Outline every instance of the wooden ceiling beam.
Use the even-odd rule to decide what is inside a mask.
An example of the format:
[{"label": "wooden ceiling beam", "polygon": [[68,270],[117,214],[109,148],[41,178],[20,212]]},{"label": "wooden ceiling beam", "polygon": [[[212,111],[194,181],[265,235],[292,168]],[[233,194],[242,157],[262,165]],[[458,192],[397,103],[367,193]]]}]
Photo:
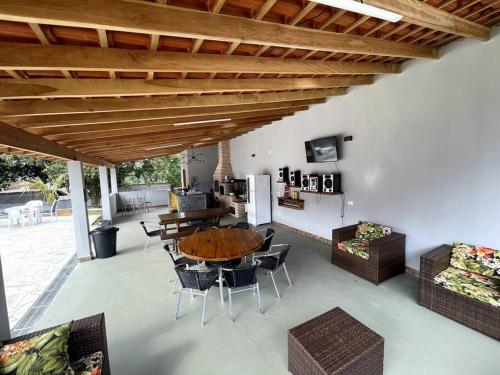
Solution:
[{"label": "wooden ceiling beam", "polygon": [[117,132],[121,135],[132,135],[152,131],[173,128],[195,128],[215,126],[222,126],[231,123],[236,123],[252,121],[259,119],[273,119],[293,112],[284,112],[280,111],[270,115],[257,115],[250,113],[232,119],[232,121],[227,121],[225,117],[218,119],[213,118],[213,122],[179,126],[174,125],[173,121],[168,121],[160,120],[125,123],[86,125],[75,127],[44,128],[38,129],[29,129],[30,132],[41,136],[45,136],[49,139],[59,141],[77,139],[91,139],[100,138],[113,135]]},{"label": "wooden ceiling beam", "polygon": [[[270,103],[300,100],[307,100],[345,94],[347,91],[334,88],[293,92],[259,93],[220,95],[161,97],[98,98],[88,99],[56,99],[42,102],[38,99],[32,99],[5,101],[0,102],[0,116],[16,116],[47,115],[77,113],[104,113],[109,112],[179,108],[225,106],[248,104]],[[374,81],[372,76],[362,76],[360,77],[339,77],[344,86],[359,84],[370,84]]]},{"label": "wooden ceiling beam", "polygon": [[[247,119],[260,117],[265,116],[280,117],[286,115],[290,115],[291,113],[308,110],[308,106],[303,106],[301,107],[297,107],[293,109],[272,110],[260,112],[257,116],[252,113],[245,113],[235,114],[229,117],[233,121],[228,121],[227,123],[233,122],[243,118]],[[150,121],[140,121],[129,123],[120,123],[129,126],[128,128],[122,128],[125,129],[136,128],[140,128],[152,126],[163,126],[176,123],[176,120],[154,120]],[[224,116],[211,116],[213,120],[221,120],[225,118]],[[68,145],[80,142],[78,141],[70,141],[68,142],[62,142],[60,143]],[[91,125],[97,127],[101,126],[101,130],[107,129],[101,125]],[[88,143],[96,142],[96,139],[89,139]],[[209,116],[205,116],[200,118],[201,122],[204,117],[205,119]],[[124,135],[123,137],[127,138],[130,135]],[[184,126],[177,126],[176,127],[180,128]],[[198,124],[202,126],[207,124]]]},{"label": "wooden ceiling beam", "polygon": [[[97,152],[113,152],[119,149],[127,149],[136,147],[153,147],[164,144],[173,144],[188,140],[199,140],[202,138],[213,137],[214,133],[210,131],[200,131],[179,135],[165,135],[161,138],[151,138],[153,139],[144,138],[122,142],[115,143],[111,142],[107,142],[106,144],[81,146],[74,147],[74,149],[92,156]],[[265,123],[261,122],[255,124],[240,126],[236,128],[227,129],[217,132],[216,136],[219,136],[223,134],[229,134],[243,132],[263,126],[265,124],[269,124],[269,122]]]},{"label": "wooden ceiling beam", "polygon": [[122,112],[75,114],[53,115],[42,115],[26,117],[5,117],[4,120],[10,124],[22,128],[48,128],[64,126],[75,126],[95,124],[150,120],[157,120],[177,118],[180,123],[183,117],[187,117],[209,115],[220,115],[237,113],[254,112],[256,116],[260,111],[267,110],[288,109],[292,110],[297,107],[323,103],[327,100],[323,98],[318,99],[256,104],[247,104],[231,106],[221,106],[194,108],[176,108],[153,110],[149,110]]},{"label": "wooden ceiling beam", "polygon": [[400,71],[397,65],[374,63],[358,63],[314,60],[286,59],[265,57],[207,54],[192,54],[158,51],[59,45],[36,45],[24,43],[0,43],[0,70],[37,70],[50,71],[71,70],[84,71],[157,72],[188,72],[207,73],[215,71],[222,73],[287,74],[361,74],[394,73]]},{"label": "wooden ceiling beam", "polygon": [[194,147],[200,147],[209,145],[216,144],[220,141],[224,140],[228,140],[237,137],[238,135],[233,136],[229,136],[219,137],[212,140],[191,143],[187,145],[174,148],[166,149],[163,151],[152,152],[152,151],[148,153],[136,154],[135,157],[131,157],[129,153],[125,153],[121,155],[117,155],[110,159],[117,164],[121,163],[149,158],[161,157],[161,156],[177,154],[189,148]]},{"label": "wooden ceiling beam", "polygon": [[231,93],[238,92],[273,91],[279,91],[338,88],[338,94],[345,93],[344,87],[354,84],[364,84],[373,82],[373,77],[345,77],[313,78],[291,78],[275,79],[271,78],[255,79],[216,79],[212,80],[196,79],[162,79],[146,81],[130,79],[124,80],[96,79],[0,79],[0,99],[22,99],[65,98],[130,96],[159,95],[188,94],[218,93],[225,92]]},{"label": "wooden ceiling beam", "polygon": [[487,40],[490,39],[491,29],[479,24],[451,14],[444,10],[437,8],[418,0],[364,0],[364,3],[403,15],[403,21],[413,24],[447,33],[458,35],[465,37]]},{"label": "wooden ceiling beam", "polygon": [[200,11],[139,1],[79,0],[43,0],[3,0],[0,4],[0,20],[12,21],[111,30],[134,33],[166,35],[178,37],[235,42],[288,48],[309,49],[324,51],[413,58],[418,57],[430,58],[435,57],[437,51],[427,47],[414,46],[390,41],[381,41],[376,39],[316,30],[220,14],[209,13]]},{"label": "wooden ceiling beam", "polygon": [[0,121],[0,145],[17,148],[23,150],[29,151],[62,158],[68,160],[77,160],[94,165],[105,165],[113,168],[113,165],[106,161],[83,154],[64,146],[39,136],[11,126]]},{"label": "wooden ceiling beam", "polygon": [[180,133],[187,132],[198,129],[209,129],[216,130],[235,126],[238,124],[243,124],[266,120],[274,121],[282,118],[284,116],[265,116],[244,118],[229,122],[227,121],[222,121],[204,124],[195,125],[179,126],[171,125],[171,124],[149,127],[144,127],[128,129],[109,129],[89,131],[88,130],[80,131],[78,127],[73,127],[74,131],[66,131],[57,133],[53,132],[50,134],[39,134],[35,131],[30,131],[35,134],[43,136],[47,139],[58,142],[63,141],[89,139],[99,140],[97,139],[118,135],[126,135],[133,136],[148,133],[154,131],[170,131],[173,133]]},{"label": "wooden ceiling beam", "polygon": [[209,140],[215,140],[221,137],[230,136],[235,136],[247,133],[247,132],[255,130],[263,126],[262,124],[251,127],[237,130],[221,132],[215,136],[207,132],[194,135],[175,138],[167,138],[163,140],[147,141],[143,142],[131,143],[127,145],[113,145],[105,147],[95,148],[87,148],[84,152],[90,154],[88,155],[105,157],[108,159],[115,154],[132,153],[142,151],[148,151],[148,149],[155,149],[175,147],[180,144],[190,144],[198,142],[203,142]]}]

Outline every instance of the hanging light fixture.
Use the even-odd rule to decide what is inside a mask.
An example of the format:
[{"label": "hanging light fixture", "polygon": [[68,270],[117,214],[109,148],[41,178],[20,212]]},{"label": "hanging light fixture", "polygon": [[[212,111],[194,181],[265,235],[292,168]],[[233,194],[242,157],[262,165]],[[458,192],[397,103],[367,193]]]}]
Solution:
[{"label": "hanging light fixture", "polygon": [[182,146],[182,144],[169,144],[167,145],[155,146],[153,147],[145,148],[145,151],[156,150],[156,149],[169,148],[180,146]]},{"label": "hanging light fixture", "polygon": [[397,22],[402,19],[402,15],[363,3],[362,1],[348,0],[312,0],[312,2],[334,7],[376,18],[391,22]]}]

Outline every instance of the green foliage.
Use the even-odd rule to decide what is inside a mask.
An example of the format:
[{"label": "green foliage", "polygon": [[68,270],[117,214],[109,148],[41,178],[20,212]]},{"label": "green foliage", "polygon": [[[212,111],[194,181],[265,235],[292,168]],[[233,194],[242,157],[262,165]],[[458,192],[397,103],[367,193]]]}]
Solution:
[{"label": "green foliage", "polygon": [[123,163],[117,166],[118,184],[123,187],[138,184],[168,183],[174,186],[181,186],[181,178],[180,157],[177,155],[165,156],[133,162]]},{"label": "green foliage", "polygon": [[0,158],[0,190],[4,190],[8,188],[12,182],[19,181],[27,181],[39,177],[44,181],[48,178],[44,170],[46,165],[50,162],[28,157],[13,155],[2,155]]},{"label": "green foliage", "polygon": [[[6,189],[13,181],[26,181],[29,187],[39,190],[50,199],[54,199],[54,191],[65,188],[69,188],[69,182],[66,163],[46,161],[33,158],[14,155],[5,155],[0,157],[0,190]],[[177,187],[181,185],[181,177],[180,158],[177,154],[150,159],[120,164],[117,167],[118,186],[124,187],[135,184],[167,183]],[[84,167],[84,173],[86,193],[91,200],[95,207],[100,204],[100,185],[98,167]]]},{"label": "green foliage", "polygon": [[27,187],[31,190],[36,190],[41,192],[44,200],[49,204],[51,204],[56,200],[57,200],[59,196],[58,192],[61,187],[61,185],[64,175],[60,175],[52,182],[45,182],[39,177],[37,177],[33,180],[27,183]]}]

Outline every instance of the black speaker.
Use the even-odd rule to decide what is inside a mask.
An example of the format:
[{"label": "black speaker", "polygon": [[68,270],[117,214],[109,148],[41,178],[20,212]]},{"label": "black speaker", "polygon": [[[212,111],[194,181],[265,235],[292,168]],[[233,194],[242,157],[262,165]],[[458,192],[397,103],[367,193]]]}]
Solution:
[{"label": "black speaker", "polygon": [[334,193],[340,193],[342,192],[341,185],[341,174],[337,173],[335,174],[329,174],[323,175],[323,192]]},{"label": "black speaker", "polygon": [[306,191],[310,191],[309,176],[308,174],[303,174],[301,177],[301,190]]},{"label": "black speaker", "polygon": [[300,187],[301,185],[301,178],[300,171],[296,170],[297,171],[290,171],[289,174],[289,183],[291,187]]},{"label": "black speaker", "polygon": [[278,179],[279,182],[288,182],[289,176],[289,168],[287,167],[282,167],[284,168],[279,168],[279,172]]},{"label": "black speaker", "polygon": [[315,175],[310,175],[309,178],[309,182],[310,188],[309,186],[309,191],[314,192],[321,192],[322,190],[322,178],[319,177],[321,176]]}]

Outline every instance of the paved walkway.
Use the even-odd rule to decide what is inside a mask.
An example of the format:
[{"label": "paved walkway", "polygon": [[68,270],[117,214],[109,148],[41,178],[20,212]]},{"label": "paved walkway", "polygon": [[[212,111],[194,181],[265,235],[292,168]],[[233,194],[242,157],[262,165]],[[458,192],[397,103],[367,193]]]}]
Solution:
[{"label": "paved walkway", "polygon": [[[75,253],[73,222],[71,215],[70,217],[60,217],[56,220],[49,218],[44,218],[42,223],[34,226],[18,226],[10,228],[4,226],[0,227],[0,254],[2,263],[10,326],[14,327],[37,299],[58,274],[61,269],[71,258]],[[89,221],[94,222],[98,216],[89,216]]]}]

